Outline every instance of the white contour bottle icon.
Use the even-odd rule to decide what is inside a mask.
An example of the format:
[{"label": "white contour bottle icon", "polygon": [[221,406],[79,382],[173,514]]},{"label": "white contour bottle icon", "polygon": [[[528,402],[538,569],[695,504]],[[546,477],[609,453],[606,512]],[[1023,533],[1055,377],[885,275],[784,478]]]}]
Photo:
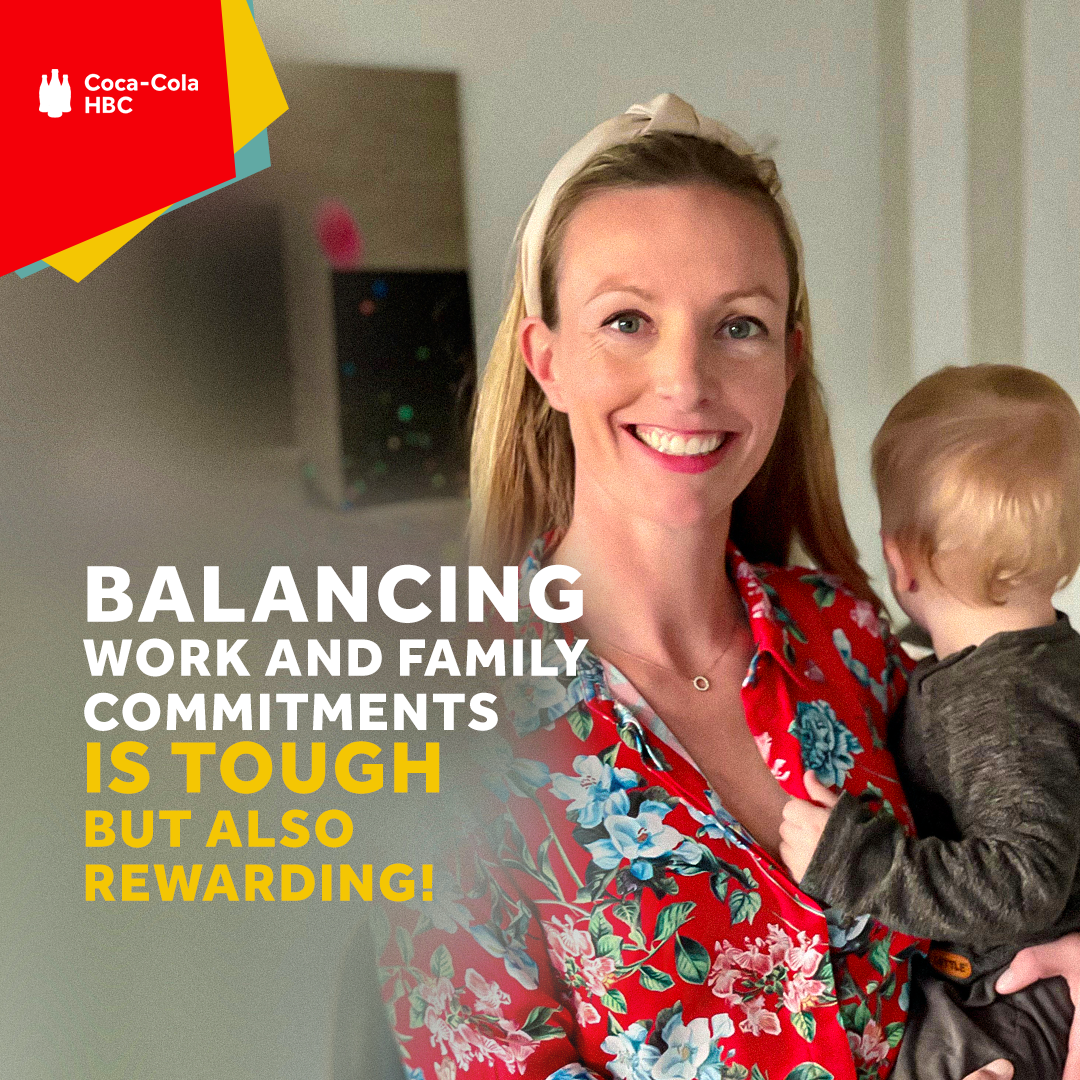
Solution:
[{"label": "white contour bottle icon", "polygon": [[70,111],[70,102],[71,90],[66,73],[62,84],[60,80],[58,69],[52,69],[51,77],[46,83],[46,77],[42,75],[42,83],[39,89],[39,111],[45,111],[50,117],[57,118]]}]

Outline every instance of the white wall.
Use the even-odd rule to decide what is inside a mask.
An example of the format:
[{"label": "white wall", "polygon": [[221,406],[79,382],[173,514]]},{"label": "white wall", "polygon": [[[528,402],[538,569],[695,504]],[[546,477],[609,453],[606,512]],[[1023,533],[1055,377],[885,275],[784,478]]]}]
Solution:
[{"label": "white wall", "polygon": [[[1051,375],[1080,403],[1080,122],[1080,7],[1075,0],[1031,0],[1025,7],[1024,44],[1025,95],[1023,299],[1017,317],[1023,320],[1025,364]],[[1080,625],[1080,579],[1059,596],[1059,605]]]},{"label": "white wall", "polygon": [[893,376],[878,364],[882,234],[880,97],[874,5],[825,0],[803,5],[777,0],[740,5],[729,0],[698,0],[660,5],[641,2],[440,2],[386,3],[381,0],[323,0],[301,4],[285,0],[258,0],[258,23],[271,54],[297,60],[455,69],[460,81],[471,268],[480,355],[486,354],[497,323],[515,225],[546,174],[562,152],[598,121],[669,89],[753,139],[776,139],[778,163],[804,237],[818,361],[831,408],[845,501],[858,544],[867,556],[876,552],[877,515],[868,484],[867,447],[893,396]]}]

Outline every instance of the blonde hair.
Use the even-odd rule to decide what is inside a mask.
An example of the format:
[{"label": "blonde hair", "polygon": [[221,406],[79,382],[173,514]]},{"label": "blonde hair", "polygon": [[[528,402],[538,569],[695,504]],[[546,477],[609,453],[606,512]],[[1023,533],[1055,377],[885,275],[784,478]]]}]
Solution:
[{"label": "blonde hair", "polygon": [[1050,377],[1018,366],[982,364],[965,367],[947,367],[920,381],[893,408],[872,445],[873,475],[881,507],[883,533],[928,565],[937,578],[959,598],[977,604],[1004,603],[1010,588],[1026,584],[1052,592],[1070,581],[1080,563],[1080,413],[1067,393]]},{"label": "blonde hair", "polygon": [[[787,329],[802,328],[803,355],[788,393],[776,438],[764,465],[734,503],[730,531],[732,540],[748,560],[786,565],[795,539],[820,569],[839,575],[857,595],[882,607],[861,566],[842,513],[827,419],[819,383],[813,374],[809,306],[799,275],[797,249],[775,197],[781,189],[774,161],[764,156],[738,154],[722,144],[680,134],[656,131],[600,152],[559,190],[545,236],[541,260],[541,317],[551,329],[557,326],[556,284],[561,241],[572,212],[589,196],[608,189],[704,183],[738,194],[764,209],[776,224],[788,269],[790,294]],[[567,418],[552,408],[525,365],[516,332],[526,313],[519,270],[494,343],[477,400],[472,441],[470,539],[472,561],[494,566],[517,564],[536,535],[569,526],[573,510],[574,454]]]}]

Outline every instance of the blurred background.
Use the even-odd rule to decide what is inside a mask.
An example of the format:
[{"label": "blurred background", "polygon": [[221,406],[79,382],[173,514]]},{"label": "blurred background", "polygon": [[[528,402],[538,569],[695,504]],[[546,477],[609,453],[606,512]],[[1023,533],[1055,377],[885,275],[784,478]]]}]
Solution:
[{"label": "blurred background", "polygon": [[[338,0],[260,0],[255,14],[292,108],[270,131],[272,169],[159,219],[78,286],[53,271],[0,279],[0,597],[0,694],[5,740],[0,826],[0,1075],[28,1078],[395,1078],[401,1075],[382,1026],[358,904],[85,904],[82,899],[82,702],[95,689],[82,652],[86,564],[125,565],[139,594],[159,564],[177,564],[196,604],[202,564],[221,564],[223,586],[251,607],[270,565],[289,564],[309,597],[317,565],[434,565],[461,559],[460,418],[500,315],[516,222],[556,158],[596,122],[669,89],[773,151],[805,240],[818,369],[829,401],[845,508],[866,565],[884,591],[868,445],[894,399],[943,362],[1014,361],[1049,373],[1080,400],[1080,6],[1073,0],[904,0],[789,2],[559,3]],[[414,850],[437,801],[373,799],[347,855],[356,864]],[[226,629],[231,637],[307,636],[275,622]],[[416,333],[394,337],[379,318],[403,310]],[[180,790],[162,786],[144,804],[183,806]],[[1059,605],[1080,619],[1080,585],[1073,583]],[[95,627],[94,636],[147,636],[144,628]],[[354,627],[333,625],[310,636],[357,636]],[[164,753],[164,731],[144,740]],[[422,365],[430,382],[409,381]]]}]

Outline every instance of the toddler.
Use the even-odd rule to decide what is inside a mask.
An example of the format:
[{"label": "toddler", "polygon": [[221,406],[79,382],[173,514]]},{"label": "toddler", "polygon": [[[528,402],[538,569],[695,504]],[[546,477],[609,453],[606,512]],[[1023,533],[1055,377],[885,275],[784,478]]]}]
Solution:
[{"label": "toddler", "polygon": [[872,916],[900,932],[934,939],[926,961],[915,964],[909,1022],[893,1077],[899,1080],[954,1080],[1000,1056],[1012,1061],[1018,1080],[1061,1077],[1073,1008],[1064,979],[1043,981],[1013,995],[997,997],[993,983],[1018,950],[1080,927],[1080,637],[1051,601],[1080,564],[1080,414],[1068,395],[1049,377],[1007,364],[946,368],[919,382],[892,410],[873,444],[873,474],[881,506],[883,546],[893,592],[904,611],[931,636],[935,654],[917,663],[904,704],[888,735],[920,837],[910,838],[887,808],[876,811],[846,792],[836,796],[807,773],[808,801],[792,799],[784,809],[781,855],[803,890],[829,907]]}]

